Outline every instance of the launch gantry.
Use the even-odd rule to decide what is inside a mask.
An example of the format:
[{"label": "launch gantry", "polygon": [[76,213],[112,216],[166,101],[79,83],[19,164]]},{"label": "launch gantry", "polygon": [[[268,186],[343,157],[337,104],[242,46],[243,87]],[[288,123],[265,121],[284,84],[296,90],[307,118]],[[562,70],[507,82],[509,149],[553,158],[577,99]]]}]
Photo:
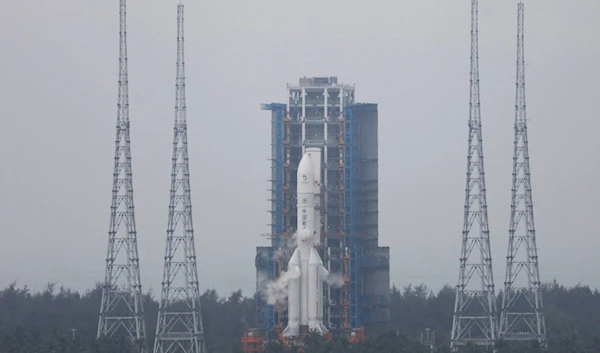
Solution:
[{"label": "launch gantry", "polygon": [[[294,248],[293,237],[297,223],[296,190],[297,169],[304,153],[311,148],[321,148],[323,160],[320,166],[323,187],[320,194],[321,244],[315,248],[329,272],[342,278],[340,286],[323,286],[323,323],[332,335],[343,335],[354,341],[364,338],[363,325],[387,322],[389,318],[389,248],[378,245],[378,111],[377,104],[355,102],[353,85],[339,83],[337,77],[301,77],[298,84],[288,84],[288,102],[284,104],[274,103],[261,105],[262,110],[271,110],[272,153],[271,160],[271,217],[270,246],[257,247],[256,265],[257,271],[257,291],[262,291],[269,282],[277,281],[281,272],[286,270]],[[287,305],[271,304],[261,297],[257,299],[259,330],[251,329],[243,340],[256,340],[257,333],[269,340],[277,338],[289,320]]]}]

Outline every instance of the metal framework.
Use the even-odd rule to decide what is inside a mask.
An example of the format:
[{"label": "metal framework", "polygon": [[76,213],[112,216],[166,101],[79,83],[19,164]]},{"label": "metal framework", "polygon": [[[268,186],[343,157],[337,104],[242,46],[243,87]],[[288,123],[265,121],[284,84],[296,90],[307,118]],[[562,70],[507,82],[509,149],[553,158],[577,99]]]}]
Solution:
[{"label": "metal framework", "polygon": [[360,239],[356,237],[357,229],[356,225],[358,216],[356,201],[357,148],[358,142],[357,122],[351,105],[344,109],[343,122],[344,145],[343,156],[344,169],[341,175],[343,188],[343,224],[342,229],[344,233],[344,245],[348,259],[348,280],[348,296],[344,300],[348,302],[349,308],[349,324],[351,328],[363,327],[359,316],[362,308],[361,303],[361,248]]},{"label": "metal framework", "polygon": [[164,270],[154,349],[154,353],[205,353],[206,349],[201,315],[200,296],[193,230],[188,158],[185,90],[184,51],[184,5],[179,4],[177,8],[178,19],[177,36],[177,54],[176,95],[170,199]]},{"label": "metal framework", "polygon": [[506,269],[499,334],[500,338],[506,340],[537,340],[542,347],[546,348],[546,332],[541,289],[535,233],[528,147],[525,84],[524,51],[524,5],[521,1],[518,5],[517,38],[517,60],[514,150],[512,182],[512,192],[509,237]]},{"label": "metal framework", "polygon": [[116,145],[114,163],[112,198],[105,280],[103,287],[97,337],[112,337],[125,335],[133,340],[139,352],[147,352],[146,334],[139,265],[133,196],[131,159],[130,146],[127,57],[126,24],[126,0],[120,0],[120,40],[118,106],[118,111],[116,129]]},{"label": "metal framework", "polygon": [[[275,254],[283,245],[283,235],[286,231],[286,223],[289,223],[289,219],[290,210],[284,201],[284,195],[289,194],[290,189],[286,182],[289,182],[289,178],[285,181],[285,155],[284,150],[285,130],[286,108],[285,104],[272,103],[260,105],[262,110],[268,110],[272,111],[272,139],[271,143],[272,147],[271,172],[271,196],[269,200],[272,205],[270,212],[271,214],[271,230],[270,234],[271,238],[271,246],[263,248],[266,252],[266,256],[257,256],[257,264],[258,268],[265,269],[267,280],[272,281],[276,280],[278,276],[277,269],[277,263]],[[259,295],[257,305],[257,317],[261,330],[266,331],[274,329],[278,323],[277,313],[278,313],[276,306],[269,303]]]},{"label": "metal framework", "polygon": [[[291,241],[297,223],[295,193],[297,166],[306,148],[313,147],[321,148],[323,152],[321,203],[321,246],[317,249],[328,271],[345,277],[343,286],[324,286],[324,325],[335,335],[351,335],[361,337],[362,325],[389,322],[389,248],[378,246],[377,104],[355,103],[354,86],[340,83],[335,76],[322,77],[302,77],[297,84],[288,84],[288,101],[284,104],[262,104],[260,109],[271,111],[271,165],[270,192],[271,216],[270,229],[271,247],[257,247],[256,265],[257,271],[257,288],[260,292],[268,283],[277,279],[280,272],[285,270],[294,247]],[[257,299],[258,324],[267,337],[285,326],[287,321],[287,305],[272,305],[262,296]]]},{"label": "metal framework", "polygon": [[[497,327],[496,299],[495,294],[489,235],[483,152],[480,104],[478,50],[478,0],[472,0],[471,17],[471,53],[469,139],[464,220],[458,284],[456,290],[456,297],[451,338],[452,350],[457,351],[459,346],[472,342],[476,344],[489,346],[493,345],[496,339]],[[471,229],[475,225],[478,229]]]}]

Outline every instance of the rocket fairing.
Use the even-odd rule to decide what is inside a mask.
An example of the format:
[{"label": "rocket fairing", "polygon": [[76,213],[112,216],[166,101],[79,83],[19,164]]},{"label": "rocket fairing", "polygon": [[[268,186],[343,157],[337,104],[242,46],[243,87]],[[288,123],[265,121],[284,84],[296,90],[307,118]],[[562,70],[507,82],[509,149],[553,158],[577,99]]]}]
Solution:
[{"label": "rocket fairing", "polygon": [[300,326],[308,326],[308,330],[316,330],[320,335],[329,332],[323,323],[323,291],[324,281],[329,273],[323,266],[323,262],[315,248],[320,241],[321,217],[320,211],[321,171],[321,150],[317,148],[307,148],[298,166],[297,179],[297,216],[298,220],[296,238],[297,245],[288,264],[288,271],[300,271],[300,277],[290,279],[288,286],[288,324],[282,334],[287,337],[298,336],[300,331]]}]

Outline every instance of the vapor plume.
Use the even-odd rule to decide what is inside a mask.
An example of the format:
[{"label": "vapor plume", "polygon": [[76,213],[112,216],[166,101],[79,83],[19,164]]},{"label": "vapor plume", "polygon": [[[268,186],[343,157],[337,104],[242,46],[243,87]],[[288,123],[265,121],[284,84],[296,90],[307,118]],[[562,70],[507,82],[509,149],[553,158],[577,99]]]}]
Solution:
[{"label": "vapor plume", "polygon": [[325,282],[331,286],[335,288],[339,288],[343,286],[344,284],[344,278],[341,274],[335,273],[331,273],[325,278]]},{"label": "vapor plume", "polygon": [[272,281],[267,284],[265,294],[268,304],[272,305],[279,304],[284,304],[287,297],[287,290],[290,280],[300,277],[300,269],[296,266],[295,266],[287,271],[282,271],[280,277],[276,281]]}]

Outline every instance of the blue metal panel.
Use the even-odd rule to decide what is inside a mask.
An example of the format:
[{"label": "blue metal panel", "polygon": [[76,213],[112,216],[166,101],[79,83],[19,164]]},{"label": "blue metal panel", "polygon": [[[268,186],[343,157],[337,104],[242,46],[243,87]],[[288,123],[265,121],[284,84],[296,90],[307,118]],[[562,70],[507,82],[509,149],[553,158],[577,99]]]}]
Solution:
[{"label": "blue metal panel", "polygon": [[354,118],[353,106],[348,106],[344,112],[344,229],[345,233],[354,234],[356,231],[357,219],[356,204],[356,191],[357,157],[357,123]]},{"label": "blue metal panel", "polygon": [[[390,304],[390,300],[389,296],[383,295],[370,294],[368,295],[364,295],[362,299],[363,306],[367,307],[378,306],[389,306]],[[365,321],[364,319],[363,317],[363,321]]]},{"label": "blue metal panel", "polygon": [[[265,331],[271,329],[275,326],[276,314],[274,306],[270,305],[265,302],[265,310],[264,327],[262,327]],[[269,265],[267,269],[267,276],[270,281],[274,280],[276,276],[276,263],[274,260],[275,248],[271,247],[268,252]]]},{"label": "blue metal panel", "polygon": [[363,319],[365,323],[382,323],[389,322],[389,315],[387,311],[379,311],[376,310],[372,311],[365,311],[363,314]]},{"label": "blue metal panel", "polygon": [[368,256],[364,256],[362,262],[363,268],[382,268],[389,267],[389,258],[382,256],[378,256],[370,255]]},{"label": "blue metal panel", "polygon": [[[255,267],[258,269],[266,269],[269,265],[267,258],[264,255],[263,257],[263,253],[259,253],[257,250],[257,255],[256,254],[255,261]],[[259,248],[256,250],[261,249]]]},{"label": "blue metal panel", "polygon": [[[271,234],[276,235],[280,235],[285,231],[284,218],[284,140],[285,136],[284,125],[284,119],[286,108],[284,104],[273,104],[267,105],[272,112],[272,158],[273,162],[272,169],[272,182],[273,198],[275,202],[274,208],[272,211],[272,227]],[[281,240],[279,236],[273,236],[273,246],[279,246]]]},{"label": "blue metal panel", "polygon": [[[282,234],[285,230],[284,217],[284,142],[285,135],[284,124],[286,109],[286,104],[272,103],[260,106],[262,110],[272,110],[272,194],[271,198],[274,200],[273,209],[270,211],[272,216],[271,226],[272,242],[272,247],[268,250],[267,269],[267,277],[269,281],[275,280],[277,275],[276,270],[275,251],[282,245]],[[276,311],[273,305],[267,304],[263,299],[258,300],[259,313],[264,313],[259,316],[259,326],[265,331],[273,329],[276,323]]]},{"label": "blue metal panel", "polygon": [[356,182],[357,170],[357,149],[358,139],[357,122],[354,116],[353,104],[344,109],[344,215],[344,242],[350,256],[349,263],[349,291],[348,295],[349,305],[349,323],[352,328],[357,328],[362,326],[361,319],[361,290],[362,286],[361,259],[362,251],[360,240],[357,236],[357,223],[358,211],[356,203],[357,186]]},{"label": "blue metal panel", "polygon": [[357,328],[362,326],[361,319],[361,289],[362,285],[361,266],[361,252],[360,239],[355,236],[345,236],[344,241],[350,255],[349,264],[349,289],[348,293],[349,307],[349,323],[352,328]]}]

